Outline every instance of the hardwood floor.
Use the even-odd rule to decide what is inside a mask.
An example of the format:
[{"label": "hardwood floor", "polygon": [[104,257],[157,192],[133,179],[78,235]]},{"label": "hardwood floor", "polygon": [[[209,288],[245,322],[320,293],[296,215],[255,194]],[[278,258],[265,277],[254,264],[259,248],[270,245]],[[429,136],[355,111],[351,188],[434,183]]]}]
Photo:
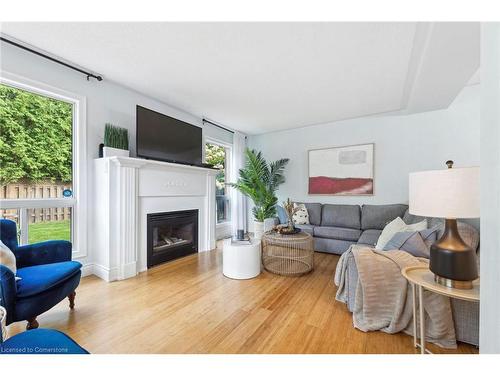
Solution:
[{"label": "hardwood floor", "polygon": [[[94,276],[84,278],[77,290],[75,310],[69,311],[67,299],[39,318],[40,327],[54,328],[65,332],[92,353],[418,353],[413,347],[411,337],[404,334],[391,335],[379,332],[365,333],[353,328],[352,316],[344,304],[335,301],[335,287],[332,279],[339,256],[319,253],[315,254],[315,271],[305,276],[292,278],[279,276],[264,272],[258,278],[242,281],[232,280],[223,276],[221,270],[222,255],[219,249],[210,252],[189,256],[151,269],[134,278],[118,282],[107,283]],[[444,350],[429,344],[431,350],[440,353],[478,353],[476,347],[460,343],[456,351]],[[11,335],[24,330],[25,323],[16,323],[8,327]]]}]

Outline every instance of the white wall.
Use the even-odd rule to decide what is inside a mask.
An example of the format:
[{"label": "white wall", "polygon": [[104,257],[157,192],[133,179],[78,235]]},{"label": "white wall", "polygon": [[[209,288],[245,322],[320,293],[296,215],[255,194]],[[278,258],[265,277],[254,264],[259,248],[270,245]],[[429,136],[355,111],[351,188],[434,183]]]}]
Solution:
[{"label": "white wall", "polygon": [[[280,187],[278,194],[280,202],[289,197],[293,200],[313,202],[349,204],[369,204],[408,203],[408,174],[413,171],[444,168],[446,160],[451,159],[459,166],[479,165],[479,133],[480,89],[479,84],[465,88],[448,109],[410,115],[400,115],[367,117],[254,136],[249,137],[249,147],[261,150],[267,159],[289,158],[290,162],[286,168],[286,183]],[[344,146],[365,143],[375,143],[374,196],[322,196],[308,195],[308,150],[333,146]]]},{"label": "white wall", "polygon": [[500,300],[498,291],[500,283],[500,161],[500,24],[482,24],[481,35],[481,157],[481,216],[482,220],[481,233],[481,256],[480,275],[481,279],[480,326],[480,353],[500,353]]},{"label": "white wall", "polygon": [[[8,72],[86,97],[87,105],[87,140],[88,172],[87,191],[91,192],[93,173],[93,159],[98,157],[98,145],[103,142],[104,125],[108,122],[129,129],[131,156],[135,155],[135,149],[136,105],[140,105],[179,119],[198,126],[203,127],[201,118],[192,115],[112,82],[107,81],[105,76],[101,83],[94,80],[87,81],[84,75],[2,42],[1,47],[1,69]],[[232,135],[208,124],[204,126],[204,134],[217,139],[232,142]],[[84,263],[89,263],[92,259],[78,259]],[[92,203],[92,195],[87,197]],[[93,206],[89,202],[89,209]]]}]

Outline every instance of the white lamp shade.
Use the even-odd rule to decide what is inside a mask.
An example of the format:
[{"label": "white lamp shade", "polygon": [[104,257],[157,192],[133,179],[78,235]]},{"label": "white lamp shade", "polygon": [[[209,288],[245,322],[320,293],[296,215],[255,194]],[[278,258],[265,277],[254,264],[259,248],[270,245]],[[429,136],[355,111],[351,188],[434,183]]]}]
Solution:
[{"label": "white lamp shade", "polygon": [[479,167],[470,167],[468,168],[455,168],[431,171],[414,172],[409,174],[409,212],[414,215],[422,216],[446,218],[476,218],[480,216],[480,174]]}]

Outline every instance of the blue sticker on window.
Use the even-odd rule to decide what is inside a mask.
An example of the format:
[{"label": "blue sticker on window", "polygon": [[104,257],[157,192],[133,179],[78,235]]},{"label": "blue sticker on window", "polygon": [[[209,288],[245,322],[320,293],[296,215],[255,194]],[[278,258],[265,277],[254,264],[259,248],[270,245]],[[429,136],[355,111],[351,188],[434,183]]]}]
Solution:
[{"label": "blue sticker on window", "polygon": [[66,197],[71,197],[72,195],[72,190],[70,189],[67,189],[63,190],[63,196]]}]

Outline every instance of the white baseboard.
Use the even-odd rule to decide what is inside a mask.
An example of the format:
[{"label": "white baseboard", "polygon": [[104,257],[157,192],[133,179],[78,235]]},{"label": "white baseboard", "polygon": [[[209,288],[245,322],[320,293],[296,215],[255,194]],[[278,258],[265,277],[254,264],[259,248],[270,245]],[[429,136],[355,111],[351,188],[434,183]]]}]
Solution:
[{"label": "white baseboard", "polygon": [[[118,269],[116,268],[111,269],[98,264],[89,263],[82,266],[82,277],[94,275],[102,279],[107,282],[111,282],[116,280],[120,280],[119,275]],[[124,279],[136,276],[139,272],[136,272],[136,262],[128,264],[124,266],[123,273],[123,279]]]},{"label": "white baseboard", "polygon": [[107,282],[110,282],[118,279],[117,275],[118,277],[117,272],[118,273],[116,268],[112,269],[110,269],[101,265],[97,264],[93,264],[93,274]]},{"label": "white baseboard", "polygon": [[82,277],[86,277],[94,274],[93,271],[93,266],[95,266],[91,263],[86,263],[88,264],[84,264],[81,269],[82,275]]},{"label": "white baseboard", "polygon": [[127,264],[124,264],[123,267],[123,279],[125,279],[136,276],[138,272],[137,271],[137,262],[131,262]]}]

